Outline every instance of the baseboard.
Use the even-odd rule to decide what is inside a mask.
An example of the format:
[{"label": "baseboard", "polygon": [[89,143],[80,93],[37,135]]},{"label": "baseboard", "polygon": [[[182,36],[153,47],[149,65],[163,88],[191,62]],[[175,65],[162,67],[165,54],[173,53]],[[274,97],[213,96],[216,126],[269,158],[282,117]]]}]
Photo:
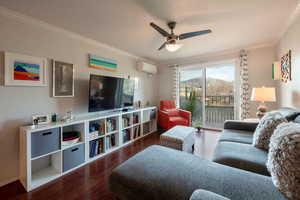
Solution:
[{"label": "baseboard", "polygon": [[13,178],[0,182],[0,187],[4,186],[8,184],[18,180],[18,177],[13,177]]}]

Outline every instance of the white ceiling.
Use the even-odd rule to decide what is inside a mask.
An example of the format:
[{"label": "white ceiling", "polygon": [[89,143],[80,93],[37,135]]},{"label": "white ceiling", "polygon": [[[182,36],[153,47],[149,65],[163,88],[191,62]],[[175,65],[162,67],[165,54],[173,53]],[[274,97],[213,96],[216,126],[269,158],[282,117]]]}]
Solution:
[{"label": "white ceiling", "polygon": [[[135,55],[156,61],[164,61],[177,58],[192,56],[257,44],[267,43],[276,41],[280,36],[290,15],[296,7],[296,0],[178,0],[63,0],[1,0],[0,5],[51,24],[68,30],[128,52]],[[184,46],[178,51],[174,53],[167,52],[166,50],[158,51],[156,50],[164,41],[163,37],[149,26],[149,22],[154,22],[167,30],[166,21],[174,20],[178,22],[175,33],[180,33],[200,30],[209,28],[213,30],[212,34],[197,37],[181,41]]]}]

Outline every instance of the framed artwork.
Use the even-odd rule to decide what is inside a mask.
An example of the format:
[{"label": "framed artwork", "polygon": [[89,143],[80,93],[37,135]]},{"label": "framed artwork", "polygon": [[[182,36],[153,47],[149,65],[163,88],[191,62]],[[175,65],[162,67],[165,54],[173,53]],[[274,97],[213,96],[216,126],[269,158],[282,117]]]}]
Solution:
[{"label": "framed artwork", "polygon": [[89,67],[91,68],[102,69],[112,71],[116,71],[117,69],[117,62],[113,60],[105,58],[98,56],[96,56],[89,54]]},{"label": "framed artwork", "polygon": [[4,55],[5,71],[4,75],[5,83],[6,86],[47,86],[47,69],[46,67],[47,63],[47,59],[45,58],[36,57],[12,53],[5,52]]},{"label": "framed artwork", "polygon": [[285,83],[291,80],[291,50],[289,50],[289,52],[281,57],[281,78],[282,82],[286,82]]},{"label": "framed artwork", "polygon": [[74,97],[74,65],[69,63],[53,60],[53,97]]}]

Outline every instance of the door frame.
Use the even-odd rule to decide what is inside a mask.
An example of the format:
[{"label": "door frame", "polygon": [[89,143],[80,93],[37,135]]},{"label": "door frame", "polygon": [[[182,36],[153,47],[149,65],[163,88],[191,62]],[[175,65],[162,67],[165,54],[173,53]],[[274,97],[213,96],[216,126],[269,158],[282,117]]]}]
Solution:
[{"label": "door frame", "polygon": [[[239,59],[229,59],[225,60],[207,62],[204,62],[196,64],[192,64],[185,66],[180,67],[179,70],[197,69],[201,68],[202,70],[202,94],[203,98],[202,109],[202,123],[205,128],[206,126],[205,122],[206,116],[205,108],[206,94],[206,69],[210,67],[215,67],[219,65],[223,65],[227,64],[234,65],[235,76],[233,92],[234,94],[234,119],[239,119],[240,113],[239,104],[240,106],[240,97],[239,99],[240,93],[240,70],[238,66],[239,66]],[[178,80],[179,82],[179,86],[180,84],[180,76]],[[179,89],[180,91],[180,86]]]}]

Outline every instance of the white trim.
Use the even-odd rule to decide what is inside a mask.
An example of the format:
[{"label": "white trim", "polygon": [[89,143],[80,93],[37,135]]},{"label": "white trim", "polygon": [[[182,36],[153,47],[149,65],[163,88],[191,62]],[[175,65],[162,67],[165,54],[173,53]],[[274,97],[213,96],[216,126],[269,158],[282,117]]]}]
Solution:
[{"label": "white trim", "polygon": [[15,177],[8,179],[4,181],[0,182],[0,187],[4,186],[13,182],[17,181],[18,179],[18,177]]},{"label": "white trim", "polygon": [[98,41],[93,39],[91,39],[79,34],[56,26],[48,23],[20,13],[4,7],[0,5],[0,15],[14,19],[20,22],[34,24],[32,25],[37,25],[46,29],[66,35],[74,39],[80,40],[89,44],[92,45],[107,49],[119,54],[125,55],[136,59],[149,61],[148,59],[134,55],[122,50],[104,43]]}]

